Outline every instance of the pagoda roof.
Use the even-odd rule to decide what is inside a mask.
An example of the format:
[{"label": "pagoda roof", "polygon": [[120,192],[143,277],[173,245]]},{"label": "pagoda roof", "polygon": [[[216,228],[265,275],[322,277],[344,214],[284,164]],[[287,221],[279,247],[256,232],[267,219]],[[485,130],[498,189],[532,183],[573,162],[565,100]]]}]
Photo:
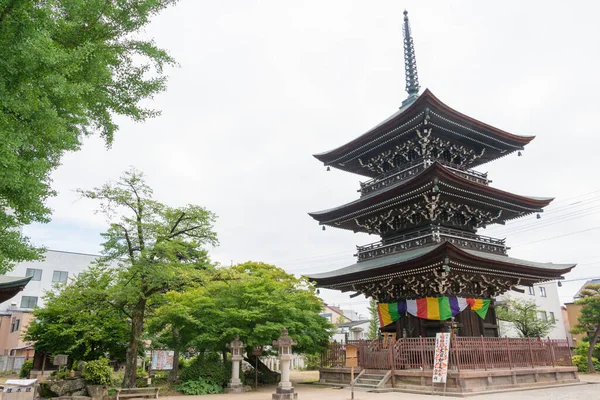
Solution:
[{"label": "pagoda roof", "polygon": [[[499,220],[508,220],[535,212],[539,212],[551,202],[554,198],[546,197],[527,197],[500,190],[462,177],[454,173],[442,164],[434,161],[430,166],[410,178],[368,194],[356,200],[331,209],[309,213],[309,215],[321,223],[347,229],[341,223],[376,211],[385,209],[410,200],[425,193],[430,193],[435,184],[439,185],[440,193],[461,198],[464,203],[466,195],[470,201],[492,208],[496,207],[504,210],[503,217]],[[357,230],[354,224],[352,230]]]},{"label": "pagoda roof", "polygon": [[[451,108],[439,100],[428,88],[423,93],[403,106],[388,118],[357,138],[333,150],[313,155],[324,164],[343,170],[368,176],[375,176],[372,172],[362,168],[358,159],[367,155],[380,153],[393,141],[413,132],[427,123],[439,132],[456,140],[477,147],[486,147],[486,153],[472,164],[479,165],[521,149],[536,137],[515,135],[472,118]],[[426,113],[430,122],[424,122]]]},{"label": "pagoda roof", "polygon": [[444,242],[439,244],[432,245],[359,262],[337,270],[306,276],[310,280],[316,282],[317,286],[334,288],[344,290],[357,290],[351,285],[361,285],[400,276],[408,276],[413,272],[417,275],[422,275],[429,265],[433,268],[442,264],[444,259],[448,257],[448,263],[452,269],[481,273],[491,277],[496,276],[504,276],[523,279],[521,284],[530,284],[548,280],[561,279],[563,274],[567,273],[577,264],[564,264],[542,263],[523,260],[507,256],[457,247],[449,242]]},{"label": "pagoda roof", "polygon": [[0,275],[0,303],[8,300],[13,297],[27,285],[32,278],[33,277],[15,277]]}]

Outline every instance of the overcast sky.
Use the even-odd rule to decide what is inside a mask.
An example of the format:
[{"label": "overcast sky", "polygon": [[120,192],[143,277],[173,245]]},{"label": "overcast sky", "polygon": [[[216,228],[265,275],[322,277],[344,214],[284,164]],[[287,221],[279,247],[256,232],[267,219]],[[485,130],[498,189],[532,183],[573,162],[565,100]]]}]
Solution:
[{"label": "overcast sky", "polygon": [[[54,187],[60,194],[49,202],[54,211],[52,223],[25,228],[35,243],[56,250],[98,253],[106,221],[93,213],[94,202],[79,200],[73,189],[89,188],[117,178],[131,164],[144,171],[157,199],[170,205],[200,204],[219,215],[216,227],[221,245],[212,251],[212,258],[225,264],[254,260],[273,263],[293,273],[321,272],[353,264],[354,245],[377,241],[378,237],[332,229],[322,230],[306,213],[336,206],[358,198],[359,176],[335,170],[328,172],[312,155],[346,143],[394,113],[405,97],[402,31],[402,10],[408,9],[415,43],[420,82],[451,108],[514,134],[537,136],[519,158],[514,154],[477,169],[488,173],[494,187],[524,195],[557,197],[540,220],[533,216],[479,232],[485,235],[507,237],[511,256],[537,261],[574,262],[581,264],[566,279],[598,276],[600,264],[600,185],[597,162],[600,139],[597,127],[600,60],[598,6],[595,2],[507,1],[493,3],[477,1],[220,1],[184,0],[155,19],[146,32],[178,60],[180,67],[169,70],[168,90],[151,103],[164,114],[141,125],[119,118],[120,130],[111,149],[107,150],[100,139],[88,139],[80,152],[67,155],[54,176]],[[365,309],[365,298],[349,299],[347,295],[322,290],[325,301],[361,311]],[[584,282],[565,282],[562,295],[567,296]]]}]

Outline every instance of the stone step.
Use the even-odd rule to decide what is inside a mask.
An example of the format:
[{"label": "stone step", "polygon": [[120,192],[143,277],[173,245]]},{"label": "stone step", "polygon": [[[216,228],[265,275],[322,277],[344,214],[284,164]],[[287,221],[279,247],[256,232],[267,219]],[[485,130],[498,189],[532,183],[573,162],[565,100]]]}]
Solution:
[{"label": "stone step", "polygon": [[356,380],[356,383],[359,384],[378,385],[381,381],[381,379],[366,379],[360,378]]},{"label": "stone step", "polygon": [[378,379],[380,380],[384,378],[387,374],[366,374],[366,373],[361,375],[361,379],[362,377],[366,377],[368,379]]}]

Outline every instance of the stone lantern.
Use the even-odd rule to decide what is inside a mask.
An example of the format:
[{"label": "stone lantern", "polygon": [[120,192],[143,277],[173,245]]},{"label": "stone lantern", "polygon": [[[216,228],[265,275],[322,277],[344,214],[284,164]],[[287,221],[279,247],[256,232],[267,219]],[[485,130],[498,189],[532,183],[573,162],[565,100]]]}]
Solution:
[{"label": "stone lantern", "polygon": [[297,399],[297,393],[294,392],[294,389],[289,379],[290,369],[290,364],[292,356],[292,346],[297,345],[297,341],[288,336],[288,331],[284,328],[282,331],[282,335],[278,339],[273,341],[273,346],[278,348],[281,374],[281,379],[276,390],[276,393],[272,395],[272,400]]},{"label": "stone lantern", "polygon": [[232,358],[232,376],[227,388],[225,392],[232,393],[243,393],[245,389],[244,385],[239,378],[241,363],[243,359],[243,353],[245,348],[245,344],[239,339],[239,335],[236,335],[234,340],[229,344],[227,344],[227,348],[231,349]]}]

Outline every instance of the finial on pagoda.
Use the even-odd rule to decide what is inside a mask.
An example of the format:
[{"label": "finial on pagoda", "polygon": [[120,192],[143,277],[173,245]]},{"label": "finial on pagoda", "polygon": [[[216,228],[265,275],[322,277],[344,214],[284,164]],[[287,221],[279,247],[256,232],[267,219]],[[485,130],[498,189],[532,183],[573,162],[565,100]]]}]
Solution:
[{"label": "finial on pagoda", "polygon": [[403,28],[404,44],[404,50],[405,68],[406,90],[410,98],[414,98],[418,93],[420,87],[418,79],[418,75],[417,68],[414,45],[410,28],[407,10],[404,10],[404,24]]}]

